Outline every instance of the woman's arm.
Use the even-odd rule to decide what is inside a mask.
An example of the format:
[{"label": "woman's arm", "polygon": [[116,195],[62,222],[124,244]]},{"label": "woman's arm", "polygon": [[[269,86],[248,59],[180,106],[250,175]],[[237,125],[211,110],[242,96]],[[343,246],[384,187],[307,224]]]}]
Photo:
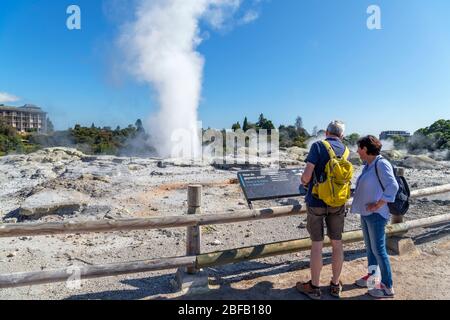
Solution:
[{"label": "woman's arm", "polygon": [[399,188],[399,186],[395,177],[393,169],[389,162],[385,160],[380,160],[377,165],[378,169],[379,176],[384,188],[384,191],[381,200],[387,203],[395,202],[395,198]]},{"label": "woman's arm", "polygon": [[367,210],[370,212],[375,212],[388,203],[394,202],[397,193],[399,188],[397,181],[396,181],[392,166],[387,161],[381,160],[377,162],[377,168],[380,179],[383,186],[384,190],[382,197],[375,203],[367,205]]}]

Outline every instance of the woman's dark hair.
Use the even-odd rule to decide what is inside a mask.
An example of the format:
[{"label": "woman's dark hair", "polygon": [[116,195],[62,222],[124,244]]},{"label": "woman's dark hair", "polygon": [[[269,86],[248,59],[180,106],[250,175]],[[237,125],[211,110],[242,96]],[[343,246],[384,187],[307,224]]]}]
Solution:
[{"label": "woman's dark hair", "polygon": [[367,154],[376,156],[380,155],[380,154],[382,147],[382,143],[375,137],[371,135],[361,138],[357,143],[358,145],[362,150],[365,146],[367,149]]}]

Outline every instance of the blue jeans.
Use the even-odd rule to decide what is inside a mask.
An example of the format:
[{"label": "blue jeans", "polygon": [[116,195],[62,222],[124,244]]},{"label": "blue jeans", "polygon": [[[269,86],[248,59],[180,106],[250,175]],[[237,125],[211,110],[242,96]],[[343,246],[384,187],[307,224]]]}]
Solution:
[{"label": "blue jeans", "polygon": [[361,216],[361,223],[366,249],[369,267],[374,267],[379,266],[381,273],[381,281],[387,288],[392,288],[393,284],[392,277],[392,273],[389,259],[386,248],[386,241],[385,228],[388,221],[379,214],[378,213],[374,213],[367,216]]}]

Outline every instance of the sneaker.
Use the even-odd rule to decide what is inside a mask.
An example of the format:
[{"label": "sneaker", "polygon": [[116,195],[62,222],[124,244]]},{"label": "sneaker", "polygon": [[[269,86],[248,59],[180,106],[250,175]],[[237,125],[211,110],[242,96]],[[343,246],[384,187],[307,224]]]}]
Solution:
[{"label": "sneaker", "polygon": [[336,285],[335,283],[334,285],[332,281],[330,283],[330,295],[334,296],[332,297],[340,298],[340,296],[342,292],[343,286],[343,284],[340,280],[339,283]]},{"label": "sneaker", "polygon": [[369,274],[355,281],[355,285],[357,285],[359,287],[363,288],[367,288],[368,284],[368,281],[371,275]]},{"label": "sneaker", "polygon": [[392,288],[387,288],[383,283],[379,283],[381,284],[375,288],[368,291],[368,294],[373,297],[376,298],[393,298],[395,295],[394,289]]},{"label": "sneaker", "polygon": [[319,287],[313,287],[311,279],[309,282],[303,283],[299,282],[296,284],[296,288],[300,293],[304,294],[311,299],[316,300],[320,300],[321,298],[321,291]]}]

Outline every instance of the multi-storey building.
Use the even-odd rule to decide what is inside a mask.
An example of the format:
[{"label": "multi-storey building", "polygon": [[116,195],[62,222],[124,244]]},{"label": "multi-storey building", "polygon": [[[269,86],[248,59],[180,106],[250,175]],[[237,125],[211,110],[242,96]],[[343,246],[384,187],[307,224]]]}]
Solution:
[{"label": "multi-storey building", "polygon": [[409,138],[411,135],[409,132],[405,131],[382,131],[380,135],[380,140],[386,140],[391,137],[396,136],[400,136]]},{"label": "multi-storey building", "polygon": [[24,132],[35,131],[43,133],[47,132],[47,114],[40,108],[34,105],[27,104],[21,107],[16,107],[6,106],[0,103],[0,120],[3,120],[7,125],[11,126],[20,132]]}]

